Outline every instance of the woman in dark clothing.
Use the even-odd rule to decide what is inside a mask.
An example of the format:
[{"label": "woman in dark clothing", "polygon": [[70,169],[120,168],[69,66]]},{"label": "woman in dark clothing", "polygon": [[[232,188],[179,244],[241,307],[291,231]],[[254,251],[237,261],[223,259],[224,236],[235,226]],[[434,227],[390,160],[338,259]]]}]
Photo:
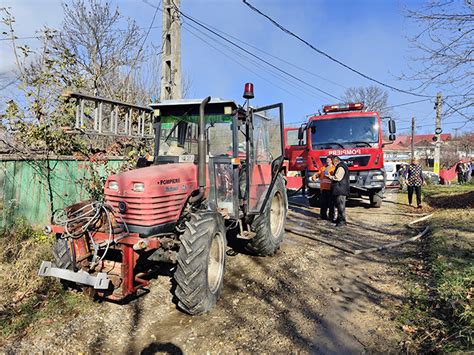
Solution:
[{"label": "woman in dark clothing", "polygon": [[422,208],[421,201],[421,187],[424,183],[424,177],[423,179],[422,169],[418,162],[417,158],[413,158],[405,173],[406,182],[408,190],[408,201],[410,206],[412,206],[412,200],[413,194],[415,191],[417,204],[417,208]]},{"label": "woman in dark clothing", "polygon": [[456,168],[456,172],[458,177],[458,184],[463,184],[464,182],[464,171],[463,162],[461,161],[457,164]]}]

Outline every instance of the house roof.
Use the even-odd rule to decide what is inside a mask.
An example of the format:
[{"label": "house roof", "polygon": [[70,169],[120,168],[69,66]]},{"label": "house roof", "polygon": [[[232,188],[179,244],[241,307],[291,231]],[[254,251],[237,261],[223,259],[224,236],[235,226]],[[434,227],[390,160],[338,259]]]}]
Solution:
[{"label": "house roof", "polygon": [[[387,146],[387,150],[406,150],[410,148],[411,144],[411,135],[401,135],[396,138],[392,145]],[[419,135],[414,135],[414,145],[419,146],[434,145],[435,143],[433,140],[434,134],[423,134]],[[441,141],[450,141],[452,138],[451,134],[441,134]]]}]

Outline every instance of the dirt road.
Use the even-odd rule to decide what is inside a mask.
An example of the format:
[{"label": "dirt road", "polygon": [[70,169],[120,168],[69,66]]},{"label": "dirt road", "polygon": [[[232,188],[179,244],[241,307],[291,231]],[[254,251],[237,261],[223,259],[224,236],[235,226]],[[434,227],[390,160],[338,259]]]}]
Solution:
[{"label": "dirt road", "polygon": [[[192,318],[178,311],[172,301],[170,276],[161,276],[153,281],[148,293],[124,305],[105,303],[96,304],[89,312],[69,321],[65,326],[55,326],[54,318],[43,324],[37,324],[27,337],[4,350],[31,352],[44,351],[138,353],[154,353],[257,352],[351,353],[397,351],[402,336],[390,313],[394,305],[404,302],[397,267],[397,250],[365,254],[355,256],[332,247],[288,232],[280,252],[273,258],[257,258],[242,254],[228,257],[223,294],[216,308],[209,314]],[[290,207],[289,225],[303,227],[328,240],[354,249],[377,245],[412,236],[414,232],[406,229],[404,224],[415,218],[398,206],[395,195],[388,195],[382,209],[368,209],[366,200],[351,202],[348,209],[349,225],[335,232],[332,223],[318,220],[317,210],[296,206]]]}]

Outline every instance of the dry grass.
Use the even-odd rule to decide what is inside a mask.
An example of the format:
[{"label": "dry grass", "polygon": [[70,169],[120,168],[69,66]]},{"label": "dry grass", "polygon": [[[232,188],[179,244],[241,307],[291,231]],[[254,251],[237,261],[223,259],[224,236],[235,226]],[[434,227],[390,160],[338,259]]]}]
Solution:
[{"label": "dry grass", "polygon": [[[0,343],[20,338],[29,332],[35,330],[36,323],[54,316],[60,322],[79,310],[84,308],[77,299],[78,295],[64,291],[58,282],[54,279],[38,277],[37,272],[42,260],[52,260],[51,252],[53,237],[47,236],[31,227],[28,223],[20,219],[3,231],[0,236]],[[82,303],[87,306],[87,301]]]}]

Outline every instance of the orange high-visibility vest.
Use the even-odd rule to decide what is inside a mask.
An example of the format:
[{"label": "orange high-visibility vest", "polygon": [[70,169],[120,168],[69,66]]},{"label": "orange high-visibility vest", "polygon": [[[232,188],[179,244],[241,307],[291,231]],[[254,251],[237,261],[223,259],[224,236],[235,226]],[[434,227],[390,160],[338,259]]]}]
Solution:
[{"label": "orange high-visibility vest", "polygon": [[331,167],[323,166],[319,171],[320,186],[320,190],[330,190],[331,188],[331,180],[327,177],[325,175],[325,171],[327,171],[327,175],[331,174],[335,170],[335,166],[329,166]]}]

